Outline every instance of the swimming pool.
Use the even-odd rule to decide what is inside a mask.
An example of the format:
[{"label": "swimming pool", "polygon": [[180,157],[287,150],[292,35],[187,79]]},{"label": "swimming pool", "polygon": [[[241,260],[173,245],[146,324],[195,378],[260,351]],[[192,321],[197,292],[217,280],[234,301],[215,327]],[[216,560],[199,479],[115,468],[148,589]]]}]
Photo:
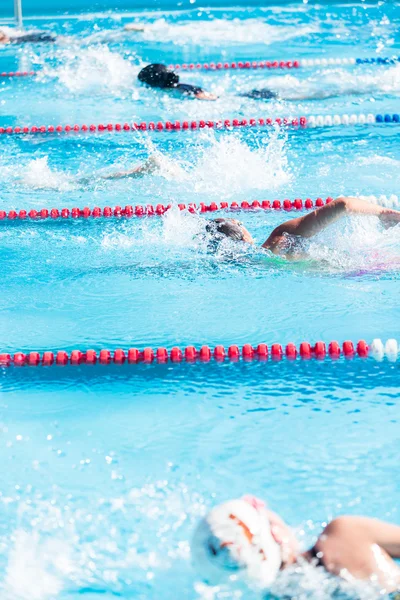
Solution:
[{"label": "swimming pool", "polygon": [[[8,599],[147,598],[252,598],[250,591],[207,590],[191,567],[189,543],[198,515],[217,502],[249,491],[263,497],[295,527],[306,544],[314,540],[324,522],[343,512],[372,515],[399,523],[398,430],[398,365],[388,360],[337,360],[168,363],[1,368],[0,442],[3,452],[0,523],[1,597]],[[173,204],[164,217],[92,219],[0,220],[2,269],[1,352],[100,349],[247,344],[398,338],[398,230],[382,231],[373,219],[341,221],[309,244],[307,260],[293,262],[229,245],[211,254],[202,235],[205,216],[178,210],[178,204],[328,197],[341,194],[392,195],[398,193],[400,161],[397,124],[309,129],[270,128],[175,132],[134,132],[21,136],[1,135],[0,210]],[[0,83],[1,126],[123,122],[319,114],[398,113],[400,65],[321,66],[293,71],[195,72],[184,77],[221,95],[214,104],[179,99],[139,87],[135,81],[140,66],[157,59],[169,63],[324,57],[399,55],[399,5],[297,5],[244,9],[199,9],[180,12],[115,14],[34,20],[34,24],[71,38],[51,48],[8,48],[0,50],[0,71],[38,70],[37,78],[4,78]],[[241,211],[239,216],[259,244],[290,214],[282,210]],[[136,180],[103,180],[102,175],[139,163],[155,152],[162,167],[158,173]],[[296,598],[331,598],[333,592],[328,582],[305,572]],[[265,103],[236,95],[262,83],[274,86],[283,95],[295,90],[292,99]],[[147,30],[133,38],[120,30],[128,18],[146,22]],[[323,88],[331,98],[315,98]],[[288,593],[283,582],[277,595]]]}]

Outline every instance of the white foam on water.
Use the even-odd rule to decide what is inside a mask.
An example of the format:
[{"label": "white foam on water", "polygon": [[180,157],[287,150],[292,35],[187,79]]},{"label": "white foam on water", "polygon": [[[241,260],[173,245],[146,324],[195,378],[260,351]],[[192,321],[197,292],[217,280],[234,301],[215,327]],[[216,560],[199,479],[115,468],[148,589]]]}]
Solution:
[{"label": "white foam on water", "polygon": [[370,156],[360,157],[357,159],[357,163],[361,166],[378,165],[384,165],[386,169],[386,167],[392,167],[396,169],[400,168],[400,160],[395,159],[391,157],[375,154]]},{"label": "white foam on water", "polygon": [[400,92],[400,63],[387,68],[378,68],[374,65],[369,73],[358,73],[352,69],[341,69],[332,71],[327,70],[322,73],[322,83],[326,83],[326,86],[335,85],[342,94],[370,93],[373,95],[378,95],[390,93],[396,94]]},{"label": "white foam on water", "polygon": [[143,221],[140,233],[137,231],[137,224],[123,232],[115,232],[104,234],[100,245],[106,250],[117,250],[152,246],[154,250],[148,260],[160,262],[159,252],[164,261],[181,250],[196,249],[201,249],[206,246],[204,238],[198,236],[205,231],[205,222],[204,218],[186,211],[180,211],[177,205],[173,205],[163,216],[159,227],[154,227],[151,222]]},{"label": "white foam on water", "polygon": [[40,77],[45,76],[56,77],[60,83],[71,92],[76,93],[88,92],[105,93],[126,91],[131,89],[135,82],[139,68],[132,65],[131,61],[125,58],[116,52],[113,52],[105,45],[86,48],[67,49],[58,52],[58,58],[62,61],[62,65],[54,69],[43,66],[43,71]]},{"label": "white foam on water", "polygon": [[156,173],[158,175],[169,181],[174,181],[179,182],[188,180],[189,175],[187,170],[189,163],[171,157],[155,149],[151,154],[157,166]]},{"label": "white foam on water", "polygon": [[265,20],[258,18],[252,18],[244,19],[234,18],[230,20],[226,19],[201,20],[176,23],[171,23],[164,18],[160,18],[145,26],[145,30],[142,35],[145,40],[164,42],[171,42],[175,45],[182,46],[189,44],[202,44],[206,42],[210,44],[251,43],[255,40],[259,43],[268,46],[276,42],[280,42],[309,35],[319,31],[319,25],[287,25],[283,26],[271,25]]},{"label": "white foam on water", "polygon": [[0,539],[0,555],[6,566],[4,575],[0,579],[0,597],[4,600],[54,600],[64,594],[70,594],[89,587],[101,593],[122,591],[126,585],[126,590],[132,592],[140,580],[147,585],[158,573],[174,570],[177,562],[179,569],[188,565],[190,558],[188,535],[197,520],[204,512],[201,495],[183,483],[172,485],[166,480],[160,480],[112,497],[97,497],[92,505],[75,504],[71,499],[47,500],[34,498],[25,504],[16,505],[14,499],[10,499],[8,510],[15,511],[18,527],[6,533],[2,532]]},{"label": "white foam on water", "polygon": [[[218,202],[222,199],[237,198],[239,193],[246,194],[254,190],[275,191],[291,182],[293,177],[286,154],[287,133],[276,128],[247,142],[234,134],[220,136],[212,131],[207,131],[199,134],[197,146],[192,147],[185,158],[178,155],[173,157],[157,149],[150,137],[143,138],[143,142],[157,166],[153,173],[143,175],[147,180],[146,186],[151,185],[157,189],[159,178],[165,179],[173,185],[168,188],[168,197],[174,199],[174,189],[180,197],[186,197],[185,201],[186,205],[193,197],[193,192],[201,194],[201,200],[208,203],[214,199]],[[138,165],[125,162],[120,169]],[[135,180],[135,185],[141,180]],[[195,202],[200,202],[196,197]]]},{"label": "white foam on water", "polygon": [[[370,94],[374,96],[391,93],[396,95],[400,93],[400,64],[392,67],[380,69],[375,66],[369,73],[358,73],[353,69],[325,69],[319,72],[314,71],[304,79],[292,74],[278,75],[272,75],[258,81],[253,87],[270,89],[286,100],[324,99],[341,95],[355,95]],[[241,89],[245,89],[243,84]]]},{"label": "white foam on water", "polygon": [[196,161],[190,172],[190,185],[194,192],[207,194],[211,197],[224,198],[230,198],[240,192],[245,193],[251,190],[276,190],[287,184],[293,179],[286,155],[285,144],[288,135],[275,129],[268,135],[258,138],[256,148],[252,147],[238,136],[233,135],[217,137],[213,132],[205,133],[206,139],[209,143],[198,149]]},{"label": "white foam on water", "polygon": [[354,580],[349,575],[347,581],[343,572],[343,579],[329,575],[323,567],[316,567],[305,561],[299,561],[299,563],[280,572],[278,577],[273,585],[271,589],[274,598],[290,598],[293,600],[331,600],[333,597],[341,600],[376,600],[377,597],[386,598],[374,584]]},{"label": "white foam on water", "polygon": [[186,211],[182,212],[177,206],[173,206],[163,217],[163,227],[162,234],[163,240],[166,244],[181,247],[197,247],[202,241],[196,241],[196,236],[204,231],[204,220],[199,216]]},{"label": "white foam on water", "polygon": [[3,600],[45,600],[56,597],[62,591],[64,577],[71,574],[73,570],[70,546],[60,537],[49,538],[40,534],[36,531],[28,531],[18,528],[13,535],[14,544],[9,552],[5,577],[0,586],[1,593]]},{"label": "white foam on water", "polygon": [[[13,515],[10,524],[16,519],[18,526],[2,532],[0,539],[0,555],[5,564],[4,575],[0,580],[0,597],[4,600],[52,600],[63,597],[77,597],[84,590],[110,597],[116,594],[122,597],[132,597],[144,583],[147,597],[159,597],[166,576],[170,582],[178,576],[183,597],[191,597],[190,591],[203,600],[239,599],[260,600],[260,594],[234,581],[224,586],[209,587],[200,581],[192,568],[190,542],[194,528],[207,509],[207,501],[199,491],[185,481],[170,483],[168,470],[164,479],[155,480],[129,490],[104,497],[100,495],[88,503],[83,499],[64,498],[40,499],[33,496],[21,504],[13,498],[1,498],[2,502]],[[291,598],[295,600],[329,600],[333,597],[343,600],[370,600],[384,596],[367,584],[344,581],[329,575],[321,568],[315,568],[307,562],[301,562],[280,573],[271,590],[275,598]],[[305,531],[305,523],[296,529],[303,548],[308,546],[320,530],[320,524],[310,521],[306,522],[311,531],[306,540],[298,531]]]},{"label": "white foam on water", "polygon": [[389,229],[384,229],[376,217],[358,217],[352,216],[335,224],[317,236],[307,244],[310,257],[324,263],[329,269],[346,271],[350,270],[369,273],[393,270],[398,270],[400,262],[399,225]]},{"label": "white foam on water", "polygon": [[48,156],[44,156],[44,157],[32,160],[26,166],[20,178],[24,185],[33,189],[51,189],[61,191],[69,191],[75,189],[76,186],[71,176],[51,168],[48,163]]}]

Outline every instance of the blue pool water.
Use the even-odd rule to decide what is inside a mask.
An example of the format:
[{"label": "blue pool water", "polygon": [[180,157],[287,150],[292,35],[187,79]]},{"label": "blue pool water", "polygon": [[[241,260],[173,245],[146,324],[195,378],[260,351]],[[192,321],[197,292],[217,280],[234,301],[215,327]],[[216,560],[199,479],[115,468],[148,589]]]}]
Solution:
[{"label": "blue pool water", "polygon": [[[0,597],[9,600],[68,600],[104,598],[254,598],[249,590],[207,590],[191,567],[189,541],[199,515],[215,503],[249,491],[265,498],[297,531],[304,546],[312,542],[329,519],[344,512],[367,514],[400,523],[398,459],[399,450],[398,365],[369,359],[331,362],[188,364],[2,369],[0,393],[0,442],[3,464],[0,491]],[[397,228],[384,231],[374,219],[345,219],[307,245],[307,258],[299,263],[271,257],[258,250],[227,246],[210,255],[203,238],[204,218],[178,212],[177,203],[329,196],[343,194],[399,195],[399,129],[394,125],[289,131],[259,130],[171,133],[137,133],[20,137],[0,136],[0,209],[171,203],[175,206],[164,218],[54,222],[0,222],[1,290],[0,328],[3,352],[58,350],[229,344],[398,338],[398,282],[400,247]],[[259,116],[399,112],[400,65],[316,67],[289,72],[191,73],[184,77],[220,95],[215,104],[181,99],[139,87],[135,76],[147,61],[178,62],[247,59],[400,55],[398,3],[308,5],[304,3],[263,8],[194,8],[182,11],[88,14],[27,20],[28,27],[48,28],[67,38],[52,47],[1,48],[0,71],[34,69],[41,72],[37,79],[0,80],[0,125],[40,125]],[[276,597],[328,599],[337,593],[323,574],[303,572],[295,594],[285,581],[277,581]],[[288,216],[285,212],[240,213],[240,217],[260,246],[271,230]],[[101,176],[142,162],[151,154],[157,154],[161,171],[138,180],[106,181]],[[277,90],[283,99],[266,103],[237,96],[262,84]],[[147,25],[144,34],[122,33],[122,24],[135,19]],[[342,598],[372,597],[365,591],[345,591]]]}]

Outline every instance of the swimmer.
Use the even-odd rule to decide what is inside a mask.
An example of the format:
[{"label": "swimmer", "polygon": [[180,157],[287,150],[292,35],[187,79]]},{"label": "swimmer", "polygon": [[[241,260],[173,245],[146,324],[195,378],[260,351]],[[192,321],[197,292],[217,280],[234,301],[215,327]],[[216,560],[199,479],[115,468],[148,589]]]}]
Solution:
[{"label": "swimmer", "polygon": [[[311,238],[325,229],[330,225],[347,215],[377,216],[386,229],[400,223],[400,211],[378,206],[356,197],[339,197],[333,201],[311,212],[304,216],[291,219],[276,227],[262,245],[263,248],[277,254],[295,258],[301,249],[301,240]],[[217,218],[207,223],[206,231],[211,234],[212,239],[216,241],[226,238],[251,244],[255,244],[252,236],[242,223],[234,219],[226,218]]]},{"label": "swimmer", "polygon": [[[179,83],[179,75],[162,64],[150,64],[143,68],[138,75],[138,79],[150,87],[174,90],[185,96],[191,96],[203,100],[217,100],[217,96],[205,91],[201,88],[190,84]],[[237,94],[242,97],[258,100],[286,100],[290,101],[334,98],[340,95],[339,91],[320,90],[310,91],[306,94],[301,91],[296,90],[292,91],[287,90],[282,94],[268,88],[261,88]],[[357,94],[357,90],[351,92]]]},{"label": "swimmer", "polygon": [[400,569],[393,559],[400,558],[400,527],[392,524],[370,518],[357,516],[339,516],[326,526],[313,547],[302,553],[294,533],[280,516],[266,508],[264,502],[252,496],[245,496],[217,506],[210,511],[197,527],[192,544],[192,552],[195,564],[205,580],[211,585],[217,585],[228,580],[231,575],[244,576],[247,582],[265,590],[270,588],[280,571],[297,564],[308,563],[316,567],[322,567],[328,572],[349,582],[362,581],[373,584],[382,593],[393,594],[393,600],[400,599]]},{"label": "swimmer", "polygon": [[37,31],[38,32],[33,32],[19,33],[16,35],[8,35],[5,31],[0,29],[0,45],[13,44],[27,43],[56,42],[56,36],[50,33]]},{"label": "swimmer", "polygon": [[145,67],[139,72],[138,77],[139,81],[151,87],[179,92],[182,96],[190,96],[202,100],[215,100],[218,98],[213,94],[205,91],[200,87],[179,82],[179,76],[173,71],[169,69],[163,64],[150,64]]},{"label": "swimmer", "polygon": [[[103,175],[101,173],[98,177],[105,180],[134,179],[138,179],[148,174],[154,173],[158,171],[163,167],[160,158],[155,154],[153,154],[143,163],[124,171],[118,171]],[[78,178],[77,180],[79,184],[84,185],[90,184],[93,180],[93,174],[89,177],[87,176]]]},{"label": "swimmer", "polygon": [[130,178],[140,178],[147,174],[151,174],[160,169],[160,162],[156,155],[152,155],[142,164],[127,170],[123,171],[116,172],[106,175],[101,176],[103,179],[110,180]]}]

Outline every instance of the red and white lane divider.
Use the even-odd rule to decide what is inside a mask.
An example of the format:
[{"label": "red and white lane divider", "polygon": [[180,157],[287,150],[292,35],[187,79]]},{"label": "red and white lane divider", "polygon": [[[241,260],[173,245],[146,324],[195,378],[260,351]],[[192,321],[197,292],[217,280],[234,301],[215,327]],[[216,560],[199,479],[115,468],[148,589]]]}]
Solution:
[{"label": "red and white lane divider", "polygon": [[[367,64],[378,64],[382,65],[395,64],[400,61],[400,57],[394,56],[392,57],[380,57],[358,58],[351,57],[335,58],[314,58],[291,60],[284,61],[280,60],[269,61],[265,60],[257,61],[254,60],[248,61],[197,63],[170,64],[168,68],[174,70],[184,70],[188,71],[199,70],[217,70],[268,69],[285,68],[289,69],[302,67],[344,65]],[[33,71],[13,71],[11,72],[0,72],[0,77],[10,78],[15,77],[34,76],[39,74],[39,72]]]},{"label": "red and white lane divider", "polygon": [[[47,220],[70,220],[95,218],[124,218],[162,216],[172,208],[172,204],[165,205],[161,204],[149,205],[128,205],[124,207],[118,206],[113,207],[107,206],[103,208],[97,207],[72,208],[32,209],[28,210],[22,209],[18,211],[14,210],[6,211],[0,209],[0,221],[32,221],[36,222]],[[176,205],[180,211],[187,211],[193,214],[211,213],[219,211],[236,213],[243,211],[254,212],[276,210],[292,211],[311,210],[324,206],[335,199],[329,196],[324,200],[319,196],[315,201],[309,198],[304,200],[297,198],[293,200],[287,199],[281,200],[243,201],[239,204],[238,202],[213,202],[209,204],[201,203],[197,204],[193,203],[186,204],[180,203]],[[390,208],[395,208],[399,206],[398,196],[394,195],[388,197],[382,195],[378,197],[372,196],[359,196],[371,203]]]},{"label": "red and white lane divider", "polygon": [[163,347],[155,348],[147,347],[142,350],[135,348],[110,350],[104,349],[99,351],[91,350],[82,351],[74,350],[69,353],[65,351],[51,352],[53,351],[23,353],[19,351],[12,355],[8,353],[0,353],[0,366],[6,367],[13,366],[37,366],[95,364],[108,365],[112,363],[120,364],[127,363],[131,364],[140,363],[193,362],[198,361],[202,362],[231,360],[236,362],[240,359],[247,361],[257,360],[264,361],[270,359],[278,362],[283,359],[292,360],[299,358],[306,360],[314,359],[322,360],[328,357],[332,359],[361,357],[365,358],[371,356],[378,360],[382,360],[385,356],[391,361],[397,360],[399,349],[397,341],[393,339],[388,340],[385,345],[380,339],[375,339],[369,346],[365,340],[360,340],[354,345],[352,341],[344,341],[341,346],[337,341],[333,341],[326,345],[323,341],[319,341],[312,345],[308,342],[303,342],[298,345],[290,343],[285,346],[275,343],[270,346],[262,342],[255,347],[248,343],[242,346],[232,345],[226,348],[220,344],[212,348],[206,345],[200,347],[188,346],[182,349],[176,346],[169,350]]},{"label": "red and white lane divider", "polygon": [[178,120],[170,121],[121,123],[71,125],[29,126],[0,127],[0,134],[12,135],[36,134],[79,133],[93,133],[141,131],[178,131],[193,130],[209,128],[221,129],[245,127],[268,126],[277,125],[281,126],[306,127],[307,123],[306,117],[279,117],[275,118],[269,117],[264,118],[252,118],[248,119],[240,118],[214,120],[180,121]]},{"label": "red and white lane divider", "polygon": [[254,60],[248,61],[238,61],[230,62],[224,61],[205,63],[194,63],[172,64],[168,66],[169,69],[176,70],[190,71],[205,70],[211,71],[261,69],[289,69],[316,66],[326,66],[345,65],[347,66],[359,64],[395,64],[400,61],[400,57],[388,57],[356,58],[352,57],[334,58],[315,58],[280,61],[276,60],[272,61],[264,60],[258,61]]},{"label": "red and white lane divider", "polygon": [[[150,216],[160,216],[166,213],[172,206],[171,204],[165,205],[161,204],[153,205],[128,205],[123,208],[121,206],[100,208],[96,207],[92,209],[88,207],[82,208],[42,209],[20,210],[0,211],[0,221],[11,220],[27,220],[38,221],[50,219],[74,219],[123,217],[128,218]],[[207,204],[203,203],[177,204],[178,208],[182,211],[186,210],[191,213],[203,213],[221,211],[241,212],[240,211],[298,210],[318,208],[332,201],[332,196],[325,199],[318,198],[314,201],[308,198],[304,201],[298,197],[292,201],[288,199],[282,200],[267,200],[259,201],[255,199],[252,203],[243,200],[240,204],[236,202],[224,202]]]},{"label": "red and white lane divider", "polygon": [[367,114],[362,113],[358,114],[328,115],[315,115],[296,117],[279,117],[241,118],[210,120],[184,121],[177,120],[173,121],[121,123],[71,125],[29,126],[0,127],[0,134],[5,135],[80,133],[88,134],[114,132],[147,131],[183,131],[205,129],[219,129],[256,128],[270,126],[291,127],[303,129],[308,128],[337,126],[342,125],[347,126],[351,125],[396,124],[400,124],[400,114]]},{"label": "red and white lane divider", "polygon": [[202,70],[211,71],[253,69],[274,69],[278,68],[285,69],[299,68],[302,64],[303,61],[298,60],[272,61],[263,60],[259,61],[251,60],[253,61],[241,61],[225,62],[194,63],[172,64],[168,65],[168,69],[176,71],[195,71]]}]

